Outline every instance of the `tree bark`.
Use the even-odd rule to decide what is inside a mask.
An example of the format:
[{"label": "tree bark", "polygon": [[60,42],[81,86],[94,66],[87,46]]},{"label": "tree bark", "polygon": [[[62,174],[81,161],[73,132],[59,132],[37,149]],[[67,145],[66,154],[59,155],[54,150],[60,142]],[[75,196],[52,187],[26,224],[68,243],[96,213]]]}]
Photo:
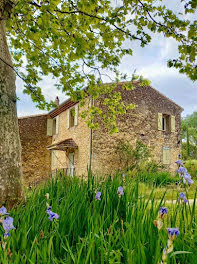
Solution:
[{"label": "tree bark", "polygon": [[[12,62],[7,43],[5,28],[5,21],[0,19],[0,206],[5,205],[9,207],[14,205],[24,196],[23,189],[22,179],[21,160],[21,148],[19,135],[18,122],[16,108],[16,97],[15,80],[16,78],[15,73],[12,68],[8,64],[12,66]],[[1,8],[5,0],[0,0],[0,18],[2,14],[2,10]]]},{"label": "tree bark", "polygon": [[187,138],[186,145],[187,143],[186,147],[187,145],[186,151],[187,155],[187,159],[191,158],[190,157],[190,140],[189,129],[188,126],[186,131],[187,133]]}]

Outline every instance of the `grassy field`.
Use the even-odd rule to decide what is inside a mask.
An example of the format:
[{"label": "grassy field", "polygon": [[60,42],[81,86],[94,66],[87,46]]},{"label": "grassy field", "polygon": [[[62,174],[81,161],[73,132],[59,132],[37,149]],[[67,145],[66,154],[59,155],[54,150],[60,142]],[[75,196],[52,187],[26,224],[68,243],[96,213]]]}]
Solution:
[{"label": "grassy field", "polygon": [[188,199],[192,200],[194,198],[197,187],[197,183],[192,184],[190,188],[186,190],[185,189],[185,188],[179,185],[173,185],[173,184],[165,186],[160,186],[155,188],[153,184],[147,184],[139,182],[139,192],[147,197],[149,196],[153,188],[154,188],[154,195],[155,199],[161,199],[161,198],[165,193],[165,200],[170,200],[168,201],[177,200],[177,194],[181,192],[187,192],[188,194]]},{"label": "grassy field", "polygon": [[[35,190],[29,195],[25,204],[10,212],[11,217],[13,217],[16,230],[11,230],[6,242],[5,248],[0,247],[0,263],[22,264],[27,263],[33,264],[37,263],[41,264],[72,263],[101,263],[156,264],[161,263],[162,253],[167,243],[168,237],[166,227],[179,227],[180,235],[174,241],[174,250],[169,254],[167,263],[196,264],[197,254],[197,223],[196,206],[195,202],[189,205],[178,202],[169,205],[165,201],[171,198],[177,199],[177,192],[176,188],[156,188],[137,181],[134,182],[127,179],[124,183],[121,176],[117,175],[113,180],[110,177],[101,183],[95,181],[91,177],[91,181],[85,182],[77,178],[59,177],[55,180],[50,181],[46,185]],[[153,221],[157,218],[159,209],[162,205],[168,207],[168,214],[165,219],[163,227],[160,231],[154,226]],[[45,193],[49,193],[49,200],[46,200],[52,207],[52,211],[59,215],[59,220],[49,221],[47,212]],[[118,196],[117,191],[119,186],[124,186],[124,195]],[[95,195],[97,191],[101,191],[101,200],[95,200]],[[195,185],[192,190],[192,198],[196,197]],[[1,242],[4,243],[3,232],[3,228],[1,231]]]}]

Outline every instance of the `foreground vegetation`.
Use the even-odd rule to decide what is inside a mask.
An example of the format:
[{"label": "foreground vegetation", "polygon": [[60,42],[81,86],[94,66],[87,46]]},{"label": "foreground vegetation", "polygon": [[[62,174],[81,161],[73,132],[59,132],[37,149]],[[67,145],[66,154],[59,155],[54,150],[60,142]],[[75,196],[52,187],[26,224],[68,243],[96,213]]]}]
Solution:
[{"label": "foreground vegetation", "polygon": [[[197,245],[197,233],[195,200],[196,191],[193,204],[188,204],[178,201],[173,204],[165,204],[165,192],[162,198],[156,200],[154,189],[147,195],[141,195],[138,180],[135,184],[125,177],[117,174],[113,179],[110,177],[101,183],[96,182],[93,177],[87,182],[80,179],[60,176],[55,179],[50,181],[44,186],[32,192],[29,196],[25,205],[21,205],[17,210],[10,211],[10,215],[14,218],[14,225],[17,230],[11,230],[4,249],[2,245],[0,248],[0,263],[10,263],[14,264],[33,263],[124,263],[156,263],[161,263],[162,253],[166,245],[168,238],[166,227],[178,227],[180,231],[180,235],[174,240],[174,251],[168,257],[167,263],[180,263],[189,264],[196,263],[197,255],[196,249]],[[154,226],[153,221],[157,219],[159,208],[165,205],[168,209],[168,213],[164,221],[164,226],[160,231]],[[46,201],[51,205],[53,211],[59,215],[59,219],[50,221],[46,212]],[[118,195],[117,191],[119,186],[124,186],[124,195]],[[95,200],[96,191],[101,191],[101,200]],[[2,228],[1,237],[1,241],[4,241]],[[45,195],[49,192],[49,198],[47,201]]]}]

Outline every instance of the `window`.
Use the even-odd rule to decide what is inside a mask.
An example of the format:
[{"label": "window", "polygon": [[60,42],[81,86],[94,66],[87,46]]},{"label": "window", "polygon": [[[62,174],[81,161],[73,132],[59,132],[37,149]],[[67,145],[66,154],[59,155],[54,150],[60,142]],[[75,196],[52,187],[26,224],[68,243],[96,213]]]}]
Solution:
[{"label": "window", "polygon": [[52,136],[58,134],[59,130],[59,116],[58,116],[53,119],[49,118],[48,120],[47,118],[47,136]]},{"label": "window", "polygon": [[73,127],[75,122],[75,108],[73,108],[69,111],[70,113],[70,119],[69,117],[70,121],[69,127]]},{"label": "window", "polygon": [[73,176],[74,176],[74,152],[70,152],[68,155],[68,175]]},{"label": "window", "polygon": [[162,130],[165,131],[166,131],[166,117],[164,116],[162,116]]},{"label": "window", "polygon": [[163,114],[162,117],[162,131],[170,132],[170,116],[165,114]]},{"label": "window", "polygon": [[176,131],[175,126],[175,116],[170,115],[161,113],[158,113],[158,130],[160,130],[166,132],[174,132]]},{"label": "window", "polygon": [[163,147],[163,164],[166,165],[170,165],[171,163],[171,152],[169,147]]},{"label": "window", "polygon": [[53,121],[53,135],[54,135],[58,134],[59,130],[59,116],[58,116],[54,118]]},{"label": "window", "polygon": [[72,108],[71,107],[68,111],[67,120],[67,128],[70,128],[78,125],[78,104],[76,105]]},{"label": "window", "polygon": [[57,124],[56,119],[57,118],[53,119],[53,135],[57,134],[56,133],[56,122]]}]

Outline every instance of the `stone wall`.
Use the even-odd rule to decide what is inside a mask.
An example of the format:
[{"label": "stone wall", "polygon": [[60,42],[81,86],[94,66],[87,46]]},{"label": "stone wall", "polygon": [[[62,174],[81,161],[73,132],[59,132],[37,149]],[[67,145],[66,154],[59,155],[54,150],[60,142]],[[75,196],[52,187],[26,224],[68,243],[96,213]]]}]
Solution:
[{"label": "stone wall", "polygon": [[[119,85],[117,90],[121,91],[123,100],[127,103],[133,103],[136,105],[135,109],[129,111],[118,118],[118,124],[120,132],[116,134],[110,135],[105,128],[101,126],[99,130],[93,132],[93,164],[94,172],[101,175],[102,174],[113,173],[118,169],[120,169],[119,158],[118,154],[115,153],[115,149],[119,140],[126,140],[133,146],[135,146],[137,140],[141,141],[152,148],[153,159],[157,162],[161,164],[163,163],[163,147],[169,147],[171,151],[171,163],[164,166],[172,173],[175,171],[176,167],[174,162],[177,160],[177,157],[181,150],[181,138],[180,134],[181,130],[181,116],[182,108],[180,107],[151,87],[141,87],[136,85],[136,89],[130,91],[122,90]],[[175,116],[175,123],[176,131],[174,132],[158,131],[158,112],[161,113]],[[102,98],[95,103],[99,106],[101,106]]]},{"label": "stone wall", "polygon": [[24,181],[25,185],[30,185],[42,182],[43,181],[48,178],[51,171],[51,161],[50,152],[45,147],[51,143],[51,137],[47,137],[47,115],[39,115],[35,116],[31,116],[27,117],[19,118],[19,126],[20,136],[22,148],[22,166]]},{"label": "stone wall", "polygon": [[[59,108],[60,110],[60,114],[58,115],[59,119],[59,123],[58,134],[54,135],[53,135],[51,144],[54,144],[60,142],[60,141],[72,138],[73,141],[77,144],[78,148],[74,150],[74,161],[75,174],[78,176],[87,175],[87,169],[89,158],[89,142],[90,130],[87,125],[85,121],[85,120],[80,117],[80,112],[84,110],[87,106],[87,105],[81,109],[79,105],[79,111],[78,124],[73,126],[69,128],[67,126],[68,112],[73,106],[65,111],[61,112],[61,107]],[[55,158],[56,160],[54,165],[52,169],[53,170],[60,168],[68,168],[68,153],[73,151],[72,149],[65,151],[55,150]],[[87,103],[88,105],[88,101],[87,99]]]}]

